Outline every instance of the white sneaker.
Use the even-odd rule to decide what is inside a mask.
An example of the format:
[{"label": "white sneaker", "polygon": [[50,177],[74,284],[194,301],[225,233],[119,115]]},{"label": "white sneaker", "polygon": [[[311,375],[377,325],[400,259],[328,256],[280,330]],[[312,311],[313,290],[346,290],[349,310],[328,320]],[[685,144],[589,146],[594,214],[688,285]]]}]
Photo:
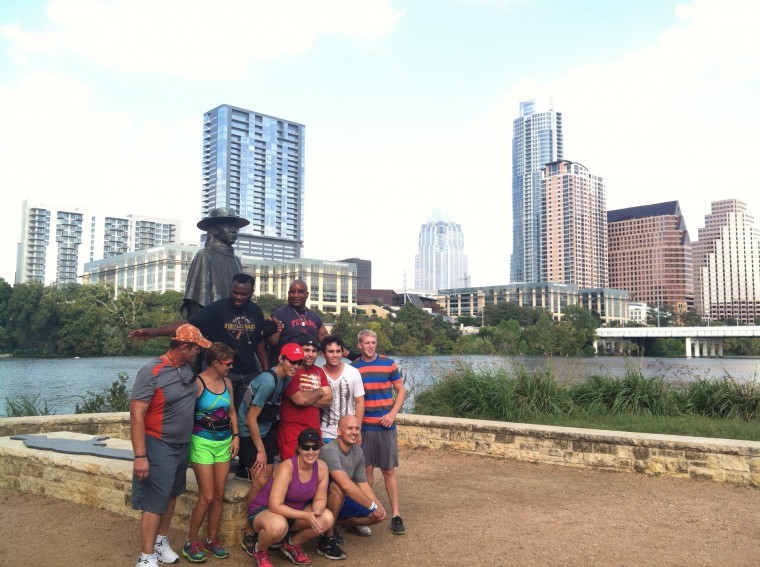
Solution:
[{"label": "white sneaker", "polygon": [[155,544],[154,549],[158,562],[165,564],[174,564],[179,563],[180,558],[176,552],[171,548],[167,538],[165,537],[159,542]]},{"label": "white sneaker", "polygon": [[351,531],[358,535],[367,537],[372,535],[372,531],[370,527],[362,525],[356,526],[351,526],[350,531]]},{"label": "white sneaker", "polygon": [[145,559],[139,559],[135,567],[159,567],[158,558],[155,554],[147,556]]}]

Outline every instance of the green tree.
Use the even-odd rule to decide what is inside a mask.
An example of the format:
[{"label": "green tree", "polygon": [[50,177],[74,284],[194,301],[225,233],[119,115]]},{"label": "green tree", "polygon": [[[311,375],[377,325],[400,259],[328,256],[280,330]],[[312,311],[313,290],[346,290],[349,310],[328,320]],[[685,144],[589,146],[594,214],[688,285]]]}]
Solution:
[{"label": "green tree", "polygon": [[255,301],[262,310],[266,318],[268,316],[276,312],[280,308],[287,305],[287,301],[279,298],[271,294],[261,294]]}]

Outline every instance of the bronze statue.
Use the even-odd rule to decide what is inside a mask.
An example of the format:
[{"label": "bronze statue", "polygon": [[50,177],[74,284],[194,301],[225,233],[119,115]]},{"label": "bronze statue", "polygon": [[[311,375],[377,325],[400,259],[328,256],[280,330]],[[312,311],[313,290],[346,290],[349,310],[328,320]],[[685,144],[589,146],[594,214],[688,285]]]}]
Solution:
[{"label": "bronze statue", "polygon": [[190,317],[212,302],[228,297],[234,275],[243,272],[241,260],[235,254],[232,246],[237,239],[239,229],[251,223],[247,220],[238,216],[232,208],[223,207],[211,210],[208,216],[197,223],[198,228],[208,232],[204,248],[198,251],[194,257],[188,273],[181,313],[184,318]]}]

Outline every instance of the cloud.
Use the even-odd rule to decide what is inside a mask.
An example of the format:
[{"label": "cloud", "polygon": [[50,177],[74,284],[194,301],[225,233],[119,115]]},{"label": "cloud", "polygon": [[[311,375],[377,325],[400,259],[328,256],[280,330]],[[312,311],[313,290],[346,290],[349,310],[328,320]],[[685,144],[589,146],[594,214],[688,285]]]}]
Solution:
[{"label": "cloud", "polygon": [[123,71],[154,72],[195,79],[225,79],[242,77],[251,62],[272,60],[309,51],[320,36],[343,35],[362,41],[377,40],[392,32],[403,12],[391,9],[388,0],[321,0],[279,0],[275,1],[221,0],[211,3],[194,0],[117,0],[106,2],[99,0],[51,0],[47,8],[48,28],[42,31],[24,30],[16,24],[0,27],[0,35],[9,41],[16,60],[22,61],[31,54],[69,52],[109,68]]},{"label": "cloud", "polygon": [[[198,125],[197,120],[174,123],[141,122],[122,113],[98,110],[90,87],[74,80],[50,73],[34,73],[26,76],[13,88],[0,88],[0,107],[7,109],[4,125],[12,135],[0,137],[0,168],[4,173],[4,194],[16,197],[8,221],[0,229],[4,268],[11,266],[10,256],[16,252],[13,243],[18,242],[20,210],[15,208],[24,199],[87,209],[99,214],[145,214],[183,219],[199,216],[200,205],[198,197],[200,185]],[[183,239],[198,240],[195,228],[184,223],[182,229]]]}]

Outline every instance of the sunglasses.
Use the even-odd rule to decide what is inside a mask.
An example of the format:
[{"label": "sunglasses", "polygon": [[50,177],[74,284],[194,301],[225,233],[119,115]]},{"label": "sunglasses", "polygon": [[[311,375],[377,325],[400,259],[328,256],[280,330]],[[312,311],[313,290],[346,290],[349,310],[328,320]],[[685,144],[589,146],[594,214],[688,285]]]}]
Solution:
[{"label": "sunglasses", "polygon": [[233,363],[232,359],[227,361],[216,361],[220,364],[224,365],[228,367],[232,365]]},{"label": "sunglasses", "polygon": [[319,451],[320,447],[320,445],[310,444],[302,444],[300,445],[299,445],[301,450],[306,452],[307,451]]},{"label": "sunglasses", "polygon": [[305,361],[301,360],[295,361],[291,361],[286,358],[291,365],[294,366],[299,367],[303,365]]}]

